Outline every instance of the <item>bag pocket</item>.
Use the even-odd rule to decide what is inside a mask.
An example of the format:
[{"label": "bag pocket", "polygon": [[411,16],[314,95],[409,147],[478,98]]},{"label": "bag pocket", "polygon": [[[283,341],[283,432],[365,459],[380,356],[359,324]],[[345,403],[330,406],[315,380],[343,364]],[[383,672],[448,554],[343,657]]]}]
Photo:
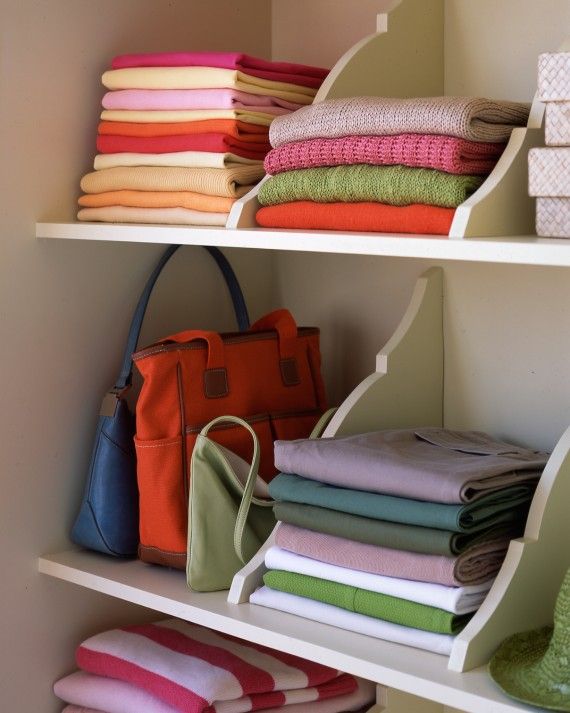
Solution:
[{"label": "bag pocket", "polygon": [[140,523],[139,525],[140,537],[139,555],[143,560],[183,568],[185,564],[187,525],[187,487],[184,474],[184,465],[183,440],[181,436],[155,440],[141,440],[135,437],[135,445],[137,457],[137,477],[139,492]]}]

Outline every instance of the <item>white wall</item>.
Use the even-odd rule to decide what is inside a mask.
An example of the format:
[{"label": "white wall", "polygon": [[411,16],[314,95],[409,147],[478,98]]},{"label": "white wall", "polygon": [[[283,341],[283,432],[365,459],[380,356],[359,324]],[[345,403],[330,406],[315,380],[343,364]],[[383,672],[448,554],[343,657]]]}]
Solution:
[{"label": "white wall", "polygon": [[[566,271],[560,269],[443,262],[445,274],[446,397],[445,416],[448,426],[479,428],[542,448],[551,448],[570,421],[570,382],[566,376],[570,339],[569,321],[570,285]],[[323,330],[324,360],[331,395],[336,401],[374,368],[374,355],[388,338],[403,313],[417,276],[432,263],[426,260],[294,254],[280,256],[278,271],[283,302],[293,307],[301,321],[319,323]],[[556,49],[570,30],[570,3],[566,0],[546,0],[538,4],[530,0],[478,0],[447,0],[445,7],[445,89],[447,94],[475,94],[530,101],[535,91],[537,53]],[[382,1],[363,3],[363,13],[355,12],[354,4],[312,0],[310,13],[327,19],[327,23],[306,22],[303,3],[275,0],[272,44],[280,56],[287,56],[289,46],[299,61],[325,62],[336,50],[339,55],[346,50],[345,37],[365,36],[375,29],[371,11],[385,7]],[[288,41],[286,30],[294,26],[296,34]]]},{"label": "white wall", "polygon": [[[0,182],[2,193],[0,213],[0,311],[2,324],[1,391],[2,464],[0,512],[0,710],[22,713],[61,711],[50,691],[53,680],[73,667],[73,650],[82,637],[108,624],[142,617],[144,611],[37,574],[37,555],[68,546],[67,535],[80,500],[100,398],[116,376],[129,318],[145,278],[161,249],[155,246],[38,241],[34,237],[35,220],[72,220],[80,175],[88,170],[95,150],[95,132],[102,93],[100,76],[115,53],[183,48],[241,49],[265,56],[270,54],[270,7],[264,0],[212,0],[208,2],[133,0],[2,0],[0,7]],[[157,301],[174,313],[170,321],[145,330],[147,339],[183,326],[233,327],[228,301],[208,257],[188,247],[164,278],[170,287],[179,281],[188,283],[181,292],[163,287]],[[255,317],[269,300],[271,260],[268,255],[234,251],[233,258]]]}]

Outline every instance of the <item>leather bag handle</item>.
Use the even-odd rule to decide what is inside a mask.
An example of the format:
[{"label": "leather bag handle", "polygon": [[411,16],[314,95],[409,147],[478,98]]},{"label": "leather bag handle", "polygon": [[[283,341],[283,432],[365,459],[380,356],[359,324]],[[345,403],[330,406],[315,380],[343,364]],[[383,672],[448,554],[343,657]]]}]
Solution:
[{"label": "leather bag handle", "polygon": [[249,332],[255,332],[273,330],[277,330],[279,343],[280,367],[282,381],[285,386],[291,386],[298,385],[300,381],[297,364],[295,347],[298,333],[297,325],[291,313],[286,309],[278,309],[266,315],[258,320],[250,327]]},{"label": "leather bag handle", "polygon": [[[150,276],[141,294],[130,325],[125,352],[123,358],[121,370],[112,392],[118,394],[131,384],[133,367],[132,356],[136,349],[143,321],[151,294],[157,279],[165,266],[170,259],[179,248],[179,245],[171,245],[164,252]],[[242,291],[236,276],[230,264],[221,251],[215,247],[207,246],[199,246],[206,250],[215,261],[220,270],[228,288],[240,331],[246,331],[249,326],[249,318],[245,301]]]}]

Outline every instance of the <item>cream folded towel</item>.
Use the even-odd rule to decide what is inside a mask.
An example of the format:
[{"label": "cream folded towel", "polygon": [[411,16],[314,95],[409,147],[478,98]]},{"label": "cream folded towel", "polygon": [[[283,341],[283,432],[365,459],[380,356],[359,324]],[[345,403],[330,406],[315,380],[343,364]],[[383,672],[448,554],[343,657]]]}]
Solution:
[{"label": "cream folded towel", "polygon": [[170,123],[227,119],[263,126],[269,126],[278,114],[270,112],[263,112],[246,109],[221,109],[219,110],[158,110],[154,111],[148,110],[103,110],[100,116],[101,120],[110,121],[140,123]]},{"label": "cream folded towel", "polygon": [[199,151],[188,151],[158,154],[138,153],[129,153],[97,154],[94,160],[94,167],[96,171],[108,168],[134,166],[150,166],[200,168],[233,168],[243,165],[262,167],[263,161],[245,158],[232,153],[205,152]]},{"label": "cream folded towel", "polygon": [[118,206],[109,206],[97,208],[84,208],[78,211],[77,217],[79,221],[92,222],[160,224],[207,226],[225,227],[228,215],[227,213],[215,213],[182,208],[145,208]]}]

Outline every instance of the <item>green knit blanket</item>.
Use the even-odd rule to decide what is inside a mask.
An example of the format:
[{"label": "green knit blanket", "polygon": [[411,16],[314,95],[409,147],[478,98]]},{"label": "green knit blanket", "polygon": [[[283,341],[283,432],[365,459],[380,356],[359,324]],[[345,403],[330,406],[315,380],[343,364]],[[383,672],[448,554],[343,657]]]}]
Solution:
[{"label": "green knit blanket", "polygon": [[351,611],[405,626],[441,634],[457,634],[465,625],[472,615],[459,615],[434,607],[387,595],[311,576],[279,570],[270,570],[263,577],[264,583],[270,588],[319,601]]},{"label": "green knit blanket", "polygon": [[324,203],[331,202],[378,202],[400,206],[418,203],[455,208],[466,200],[481,184],[484,179],[476,176],[454,175],[433,169],[413,168],[399,165],[391,166],[375,166],[359,164],[355,165],[293,170],[273,176],[263,183],[258,194],[258,200],[264,206],[303,200],[307,200]]}]

